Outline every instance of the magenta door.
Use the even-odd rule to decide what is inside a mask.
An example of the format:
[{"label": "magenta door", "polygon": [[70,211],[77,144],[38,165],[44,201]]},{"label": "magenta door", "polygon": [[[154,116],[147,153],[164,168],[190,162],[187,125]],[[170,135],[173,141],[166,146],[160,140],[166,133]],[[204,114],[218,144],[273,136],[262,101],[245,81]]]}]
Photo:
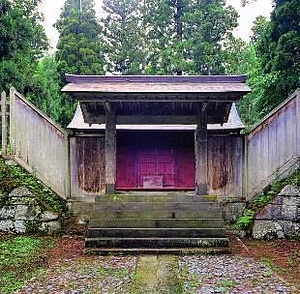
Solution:
[{"label": "magenta door", "polygon": [[183,189],[187,190],[194,189],[195,176],[194,165],[194,146],[193,133],[164,133],[124,132],[117,135],[117,177],[116,188],[120,190],[174,190]]},{"label": "magenta door", "polygon": [[143,151],[139,152],[138,157],[138,181],[139,187],[148,188],[171,188],[175,187],[176,180],[175,167],[174,169],[175,163],[174,152],[171,150],[150,150],[148,151]]}]

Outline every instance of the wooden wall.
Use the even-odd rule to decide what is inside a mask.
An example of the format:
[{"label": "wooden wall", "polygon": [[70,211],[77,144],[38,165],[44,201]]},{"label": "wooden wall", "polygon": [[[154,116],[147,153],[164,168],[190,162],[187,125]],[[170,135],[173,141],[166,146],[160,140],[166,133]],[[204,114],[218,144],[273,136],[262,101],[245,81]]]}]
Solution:
[{"label": "wooden wall", "polygon": [[283,177],[294,170],[299,167],[300,147],[300,92],[297,91],[254,127],[247,137],[246,176],[245,193],[249,199],[265,188],[273,181],[277,178]]},{"label": "wooden wall", "polygon": [[10,140],[11,154],[15,157],[16,161],[30,172],[34,174],[48,186],[52,188],[57,194],[64,198],[70,197],[70,192],[68,138],[67,134],[40,111],[26,100],[15,90],[11,88],[10,97]]},{"label": "wooden wall", "polygon": [[232,136],[225,134],[221,136],[213,136],[209,135],[208,138],[208,194],[212,194],[225,197],[242,197],[243,173],[243,136]]},{"label": "wooden wall", "polygon": [[89,137],[70,137],[70,150],[71,184],[71,192],[72,198],[80,197],[79,198],[85,197],[87,201],[93,201],[95,196],[105,192],[105,139],[104,135],[99,134]]},{"label": "wooden wall", "polygon": [[[104,134],[97,134],[88,136],[76,136],[70,138],[71,178],[71,190],[72,198],[83,198],[87,201],[94,201],[95,196],[105,192],[105,170],[104,166],[105,162],[105,141]],[[223,197],[242,197],[243,166],[243,147],[244,145],[242,136],[229,136],[225,134],[223,135],[209,135],[208,140],[208,169],[209,193]]]}]

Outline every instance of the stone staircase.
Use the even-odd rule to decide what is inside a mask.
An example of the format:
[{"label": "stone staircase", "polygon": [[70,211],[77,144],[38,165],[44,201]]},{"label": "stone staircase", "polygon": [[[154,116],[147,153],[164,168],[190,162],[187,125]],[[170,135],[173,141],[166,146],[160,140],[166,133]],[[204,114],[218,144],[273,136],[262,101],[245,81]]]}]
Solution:
[{"label": "stone staircase", "polygon": [[224,223],[222,215],[222,210],[218,203],[213,201],[209,201],[200,197],[194,197],[193,194],[175,193],[149,193],[143,193],[121,194],[101,196],[97,197],[93,210],[85,242],[85,251],[88,253],[110,254],[119,253],[182,253],[186,254],[203,253],[225,253],[229,252],[228,241],[224,227]]}]

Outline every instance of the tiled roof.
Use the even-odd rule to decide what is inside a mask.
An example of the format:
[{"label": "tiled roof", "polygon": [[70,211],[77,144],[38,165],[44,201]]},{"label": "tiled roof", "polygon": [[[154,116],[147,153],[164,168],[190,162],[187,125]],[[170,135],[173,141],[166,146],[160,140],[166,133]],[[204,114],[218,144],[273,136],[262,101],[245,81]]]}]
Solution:
[{"label": "tiled roof", "polygon": [[80,92],[99,93],[179,93],[215,93],[238,92],[245,93],[250,92],[250,88],[245,84],[246,76],[221,76],[217,75],[207,76],[99,76],[77,75],[66,75],[66,78],[69,83],[63,87],[62,91],[72,93]]}]

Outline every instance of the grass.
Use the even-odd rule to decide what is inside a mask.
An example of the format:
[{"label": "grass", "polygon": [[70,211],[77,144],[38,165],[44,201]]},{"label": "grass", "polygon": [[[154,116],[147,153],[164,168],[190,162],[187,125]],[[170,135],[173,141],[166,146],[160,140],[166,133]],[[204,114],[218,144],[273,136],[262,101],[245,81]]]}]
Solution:
[{"label": "grass", "polygon": [[181,284],[182,292],[180,293],[195,293],[196,289],[201,286],[201,280],[199,280],[199,277],[195,274],[191,274],[186,267],[182,267],[179,272],[179,283]]},{"label": "grass", "polygon": [[6,294],[11,293],[22,287],[24,284],[34,276],[41,275],[44,271],[44,267],[45,267],[43,255],[46,250],[51,248],[54,244],[54,238],[45,238],[21,236],[6,238],[2,241],[0,241],[0,294]]},{"label": "grass", "polygon": [[218,288],[216,289],[218,292],[219,293],[228,293],[228,292],[230,289],[235,287],[236,285],[236,283],[234,281],[230,280],[222,280],[218,282],[217,285]]}]

